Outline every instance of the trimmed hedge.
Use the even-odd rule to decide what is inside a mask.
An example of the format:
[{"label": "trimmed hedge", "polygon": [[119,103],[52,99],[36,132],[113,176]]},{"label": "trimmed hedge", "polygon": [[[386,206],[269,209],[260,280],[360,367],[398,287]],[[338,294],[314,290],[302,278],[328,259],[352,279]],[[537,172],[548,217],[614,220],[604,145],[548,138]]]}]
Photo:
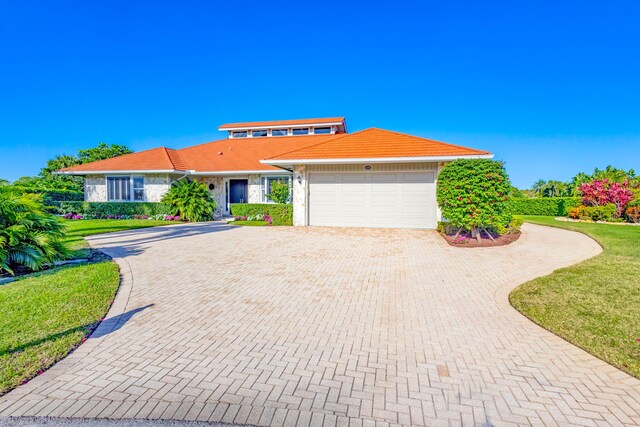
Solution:
[{"label": "trimmed hedge", "polygon": [[523,215],[566,216],[569,211],[581,205],[581,197],[551,197],[547,198],[544,197],[540,198],[512,198],[508,203],[511,214]]},{"label": "trimmed hedge", "polygon": [[61,202],[60,208],[61,214],[80,214],[91,217],[100,218],[104,218],[108,216],[123,215],[133,216],[134,215],[146,215],[150,216],[159,215],[172,215],[174,210],[170,207],[161,203],[147,202]]},{"label": "trimmed hedge", "polygon": [[231,214],[235,216],[252,216],[260,214],[269,215],[272,219],[272,225],[276,226],[283,225],[289,226],[293,224],[293,208],[292,204],[231,204]]}]

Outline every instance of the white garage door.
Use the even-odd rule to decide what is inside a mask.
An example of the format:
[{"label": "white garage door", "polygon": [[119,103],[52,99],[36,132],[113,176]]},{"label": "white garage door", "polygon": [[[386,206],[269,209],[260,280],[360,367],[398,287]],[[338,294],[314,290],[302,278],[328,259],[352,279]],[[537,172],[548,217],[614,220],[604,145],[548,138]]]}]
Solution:
[{"label": "white garage door", "polygon": [[384,173],[310,173],[309,178],[309,224],[320,226],[385,227],[394,228],[436,228],[435,172],[386,172]]}]

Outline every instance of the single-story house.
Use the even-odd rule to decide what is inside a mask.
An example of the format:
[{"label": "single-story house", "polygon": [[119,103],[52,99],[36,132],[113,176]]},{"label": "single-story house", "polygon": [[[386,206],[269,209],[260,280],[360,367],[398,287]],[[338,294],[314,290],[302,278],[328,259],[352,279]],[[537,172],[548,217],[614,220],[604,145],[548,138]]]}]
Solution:
[{"label": "single-story house", "polygon": [[344,117],[224,124],[218,129],[228,133],[227,138],[181,149],[158,148],[62,169],[58,173],[85,176],[85,201],[90,202],[159,202],[175,180],[186,177],[205,183],[217,202],[215,216],[230,215],[230,205],[237,203],[270,203],[270,188],[274,179],[290,183],[294,215],[294,225],[435,228],[440,216],[436,201],[435,190],[439,171],[445,163],[461,158],[493,158],[489,152],[436,141],[406,134],[374,128],[348,133]]}]

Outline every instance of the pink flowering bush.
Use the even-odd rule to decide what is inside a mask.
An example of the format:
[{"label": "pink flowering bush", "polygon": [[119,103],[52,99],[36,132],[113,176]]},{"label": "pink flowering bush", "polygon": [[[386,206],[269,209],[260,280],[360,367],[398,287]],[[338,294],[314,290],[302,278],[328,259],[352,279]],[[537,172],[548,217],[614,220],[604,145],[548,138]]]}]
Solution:
[{"label": "pink flowering bush", "polygon": [[606,179],[580,184],[579,190],[583,200],[583,204],[587,206],[604,206],[611,203],[615,205],[616,211],[613,218],[618,218],[622,216],[628,204],[633,197],[633,193],[629,187],[629,182],[620,183],[611,181]]}]

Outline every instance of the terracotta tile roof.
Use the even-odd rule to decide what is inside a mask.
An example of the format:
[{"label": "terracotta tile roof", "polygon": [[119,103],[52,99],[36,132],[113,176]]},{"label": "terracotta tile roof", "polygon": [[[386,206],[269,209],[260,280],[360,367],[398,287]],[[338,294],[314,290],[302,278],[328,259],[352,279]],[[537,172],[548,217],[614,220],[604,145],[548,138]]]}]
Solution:
[{"label": "terracotta tile roof", "polygon": [[285,120],[272,121],[250,122],[227,123],[220,126],[219,129],[221,130],[233,128],[243,128],[264,127],[285,126],[289,125],[294,126],[316,124],[341,123],[346,119],[343,117],[333,117],[331,118],[315,118],[307,119]]},{"label": "terracotta tile roof", "polygon": [[186,148],[179,150],[180,155],[184,160],[191,170],[198,172],[231,171],[254,171],[279,170],[278,168],[260,163],[260,160],[282,153],[302,148],[332,139],[335,135],[308,135],[306,136],[293,136],[250,138],[240,138],[224,139]]},{"label": "terracotta tile roof", "polygon": [[162,147],[152,149],[124,155],[112,158],[66,168],[59,170],[59,172],[88,172],[111,171],[148,171],[159,170],[163,171],[174,170],[187,170],[186,165],[184,161],[177,150],[170,149]]},{"label": "terracotta tile roof", "polygon": [[373,128],[349,134],[344,134],[336,136],[330,140],[311,146],[287,152],[268,158],[267,161],[278,160],[340,159],[371,158],[430,157],[481,155],[489,155],[489,152],[446,143],[396,132]]}]

